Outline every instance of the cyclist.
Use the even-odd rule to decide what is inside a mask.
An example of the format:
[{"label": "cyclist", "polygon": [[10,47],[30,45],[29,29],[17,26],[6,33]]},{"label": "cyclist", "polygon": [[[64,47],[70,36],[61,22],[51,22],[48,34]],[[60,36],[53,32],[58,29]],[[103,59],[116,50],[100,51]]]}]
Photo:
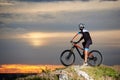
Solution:
[{"label": "cyclist", "polygon": [[92,44],[92,40],[90,35],[88,31],[89,30],[86,30],[83,23],[80,23],[79,26],[80,32],[79,32],[75,35],[71,41],[72,43],[74,39],[74,38],[78,36],[80,34],[82,34],[82,37],[76,42],[74,43],[76,44],[80,42],[80,41],[84,39],[84,42],[82,44],[84,49],[84,53],[85,57],[84,55],[84,61],[83,66],[87,66],[88,65],[87,61],[88,55],[89,46]]}]

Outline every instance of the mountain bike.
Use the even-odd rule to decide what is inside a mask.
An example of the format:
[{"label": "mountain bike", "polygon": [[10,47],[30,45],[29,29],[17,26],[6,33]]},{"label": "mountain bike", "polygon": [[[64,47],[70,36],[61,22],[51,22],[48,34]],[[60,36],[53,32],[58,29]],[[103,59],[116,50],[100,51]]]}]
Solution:
[{"label": "mountain bike", "polygon": [[[82,59],[84,59],[84,53],[81,53],[80,50],[84,52],[84,48],[80,47],[77,43],[73,42],[72,43],[71,41],[72,45],[71,49],[65,50],[61,53],[60,58],[61,63],[65,66],[70,66],[74,64],[75,60],[75,55],[74,50],[76,49]],[[91,50],[88,54],[88,60],[87,58],[88,62],[87,60],[88,64],[88,65],[93,66],[100,66],[102,62],[103,58],[101,53],[97,50]]]}]

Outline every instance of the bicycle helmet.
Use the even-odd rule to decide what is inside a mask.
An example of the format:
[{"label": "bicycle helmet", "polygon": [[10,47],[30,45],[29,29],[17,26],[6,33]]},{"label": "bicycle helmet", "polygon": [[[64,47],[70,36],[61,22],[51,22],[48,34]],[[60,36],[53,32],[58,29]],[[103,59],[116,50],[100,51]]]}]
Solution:
[{"label": "bicycle helmet", "polygon": [[83,26],[86,24],[80,23],[79,25],[79,29],[82,30],[86,27]]}]

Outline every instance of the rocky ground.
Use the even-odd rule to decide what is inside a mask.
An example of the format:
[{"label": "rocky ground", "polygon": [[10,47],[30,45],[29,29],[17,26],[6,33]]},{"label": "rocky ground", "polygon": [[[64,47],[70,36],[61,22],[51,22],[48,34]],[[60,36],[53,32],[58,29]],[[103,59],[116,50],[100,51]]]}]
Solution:
[{"label": "rocky ground", "polygon": [[22,78],[18,78],[15,80],[120,80],[120,66],[112,66],[114,67],[108,66],[104,66],[104,65],[97,67],[91,67],[89,66],[85,67],[77,65],[72,66],[59,69],[57,69],[53,71],[47,70],[47,69],[42,71],[42,73],[36,75],[32,75]]}]

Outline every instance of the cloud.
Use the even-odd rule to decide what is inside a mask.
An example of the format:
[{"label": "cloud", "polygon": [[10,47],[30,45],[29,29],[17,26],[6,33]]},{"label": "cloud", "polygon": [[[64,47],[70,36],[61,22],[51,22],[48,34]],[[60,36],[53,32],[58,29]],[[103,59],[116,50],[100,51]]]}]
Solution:
[{"label": "cloud", "polygon": [[15,39],[22,38],[20,39],[27,38],[25,39],[34,38],[48,38],[61,37],[69,37],[74,34],[70,32],[63,33],[65,32],[30,32],[23,28],[17,27],[19,28],[15,28],[3,27],[5,28],[1,28],[0,31],[0,39]]},{"label": "cloud", "polygon": [[28,31],[24,28],[16,27],[18,28],[10,27],[3,27],[1,28],[0,29],[0,39],[14,39],[12,38],[16,39],[14,38],[19,38],[20,35],[27,32]]},{"label": "cloud", "polygon": [[64,2],[60,1],[62,2],[56,2],[42,3],[43,2],[39,3],[35,3],[19,2],[15,2],[14,5],[8,8],[9,7],[2,7],[1,12],[2,13],[30,13],[28,14],[39,13],[37,12],[41,13],[45,13],[47,12],[51,13],[49,12],[53,13],[67,11],[67,12],[82,11],[99,10],[114,9],[119,9],[120,7],[119,2],[120,4],[120,1],[112,2],[100,2],[96,1],[84,2],[77,1],[73,2],[68,1]]},{"label": "cloud", "polygon": [[73,26],[75,26],[74,28],[81,22],[87,24],[88,28],[93,30],[100,29],[100,30],[107,29],[119,29],[118,25],[119,26],[120,26],[119,22],[120,4],[119,6],[120,1],[102,1],[102,2],[94,0],[84,2],[82,1],[71,1],[45,2],[33,2],[31,1],[30,3],[26,1],[19,1],[11,0],[13,1],[6,0],[5,3],[11,3],[14,5],[2,5],[0,8],[0,29],[1,27],[14,28],[26,28],[32,31],[68,31],[73,30]]},{"label": "cloud", "polygon": [[94,45],[98,45],[96,46],[100,45],[103,46],[116,47],[120,47],[120,37],[118,35],[120,32],[120,30],[111,30],[107,31],[97,31],[91,32],[91,34],[93,41]]},{"label": "cloud", "polygon": [[12,1],[8,0],[0,0],[0,7],[5,6],[9,6],[13,5]]},{"label": "cloud", "polygon": [[[5,6],[0,7],[0,21],[4,21],[5,23],[8,22],[6,23],[13,22],[20,22],[25,21],[30,22],[34,22],[39,21],[47,23],[45,22],[48,21],[46,22],[50,21],[54,20],[53,21],[57,19],[57,20],[64,16],[65,13],[67,15],[71,14],[69,13],[84,12],[89,12],[94,11],[92,12],[98,11],[115,10],[117,9],[118,11],[120,8],[120,4],[119,6],[120,1],[112,2],[104,2],[94,1],[95,0],[87,2],[75,1],[67,1],[63,2],[65,1],[55,2],[46,2],[42,3],[44,2],[38,3],[33,2],[29,3],[25,2],[12,1],[12,2],[14,5],[9,6],[3,5]],[[63,16],[59,16],[62,14]],[[10,3],[9,1],[8,3]]]},{"label": "cloud", "polygon": [[[92,0],[17,0],[15,1],[26,2],[52,2],[56,1],[54,2],[61,1],[84,1],[82,2],[90,1],[94,1]],[[119,1],[117,0],[95,0],[98,1]],[[14,1],[16,0],[12,0],[10,1]],[[4,0],[7,1],[9,0]]]}]

